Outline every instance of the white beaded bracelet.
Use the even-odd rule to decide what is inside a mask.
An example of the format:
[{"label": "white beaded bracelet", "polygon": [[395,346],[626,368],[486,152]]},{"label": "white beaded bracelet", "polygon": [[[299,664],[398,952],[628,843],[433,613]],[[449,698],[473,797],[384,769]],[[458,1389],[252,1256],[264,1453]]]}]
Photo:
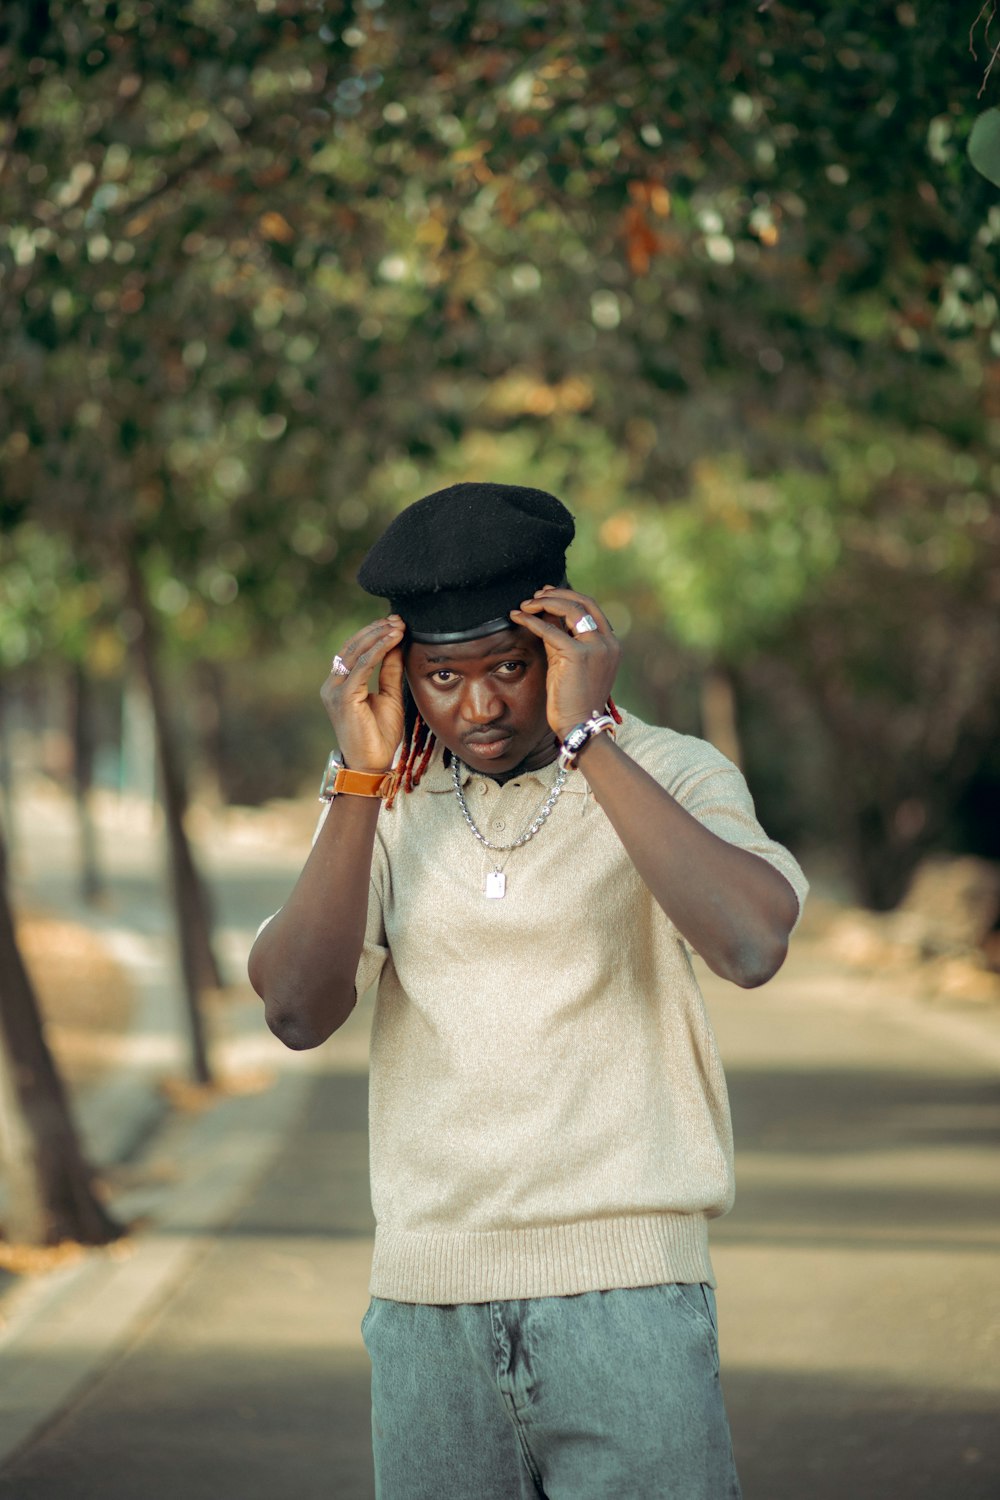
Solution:
[{"label": "white beaded bracelet", "polygon": [[595,711],[590,718],[574,726],[567,734],[561,745],[558,761],[561,768],[569,769],[575,766],[578,755],[585,744],[598,733],[607,731],[615,738],[615,721],[610,715]]}]

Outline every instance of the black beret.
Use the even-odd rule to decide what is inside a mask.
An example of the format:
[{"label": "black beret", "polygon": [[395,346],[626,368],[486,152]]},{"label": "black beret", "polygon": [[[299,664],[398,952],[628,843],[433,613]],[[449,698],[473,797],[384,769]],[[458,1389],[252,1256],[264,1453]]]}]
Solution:
[{"label": "black beret", "polygon": [[358,572],[358,583],[368,593],[389,599],[391,609],[402,616],[413,639],[426,642],[473,639],[510,626],[509,613],[545,583],[561,584],[565,577],[565,553],[576,532],[572,515],[556,497],[541,490],[509,484],[470,482],[453,485],[418,500],[396,517],[365,557]]}]

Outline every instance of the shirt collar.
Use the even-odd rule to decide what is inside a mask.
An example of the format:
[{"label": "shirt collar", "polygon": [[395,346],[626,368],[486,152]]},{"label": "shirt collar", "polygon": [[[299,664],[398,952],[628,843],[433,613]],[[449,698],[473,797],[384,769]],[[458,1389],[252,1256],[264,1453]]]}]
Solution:
[{"label": "shirt collar", "polygon": [[[454,793],[454,781],[451,765],[445,766],[442,747],[437,744],[417,790],[435,793],[446,792]],[[517,779],[519,784],[535,783],[541,791],[546,793],[551,790],[558,773],[558,762],[555,758],[551,763],[536,770],[523,772]],[[588,789],[585,779],[578,770],[571,770],[563,788],[564,793],[586,794]],[[463,761],[461,778],[463,787],[474,778],[490,779],[482,773],[473,772]],[[503,786],[510,786],[510,781]]]}]

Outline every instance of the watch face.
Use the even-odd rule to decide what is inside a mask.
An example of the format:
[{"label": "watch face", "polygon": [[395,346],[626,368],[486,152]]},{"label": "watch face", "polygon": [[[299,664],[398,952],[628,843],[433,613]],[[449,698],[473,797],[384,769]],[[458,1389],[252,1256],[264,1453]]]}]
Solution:
[{"label": "watch face", "polygon": [[332,751],[328,758],[327,764],[322,777],[319,795],[320,800],[332,800],[334,793],[334,783],[338,772],[344,765],[343,759],[337,751]]}]

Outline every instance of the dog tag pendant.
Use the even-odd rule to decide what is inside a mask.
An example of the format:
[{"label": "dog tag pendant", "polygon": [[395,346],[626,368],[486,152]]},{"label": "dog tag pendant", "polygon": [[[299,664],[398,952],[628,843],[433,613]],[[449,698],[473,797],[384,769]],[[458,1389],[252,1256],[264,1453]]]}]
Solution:
[{"label": "dog tag pendant", "polygon": [[498,869],[487,873],[485,883],[485,894],[487,898],[499,899],[505,897],[505,874]]}]

